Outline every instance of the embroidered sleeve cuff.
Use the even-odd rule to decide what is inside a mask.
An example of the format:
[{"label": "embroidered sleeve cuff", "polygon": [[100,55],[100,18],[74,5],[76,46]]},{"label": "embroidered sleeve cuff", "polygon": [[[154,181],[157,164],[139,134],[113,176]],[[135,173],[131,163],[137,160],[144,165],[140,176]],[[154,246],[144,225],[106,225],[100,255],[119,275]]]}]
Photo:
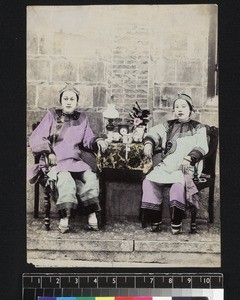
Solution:
[{"label": "embroidered sleeve cuff", "polygon": [[36,155],[47,153],[46,154],[52,153],[51,149],[50,149],[49,145],[43,144],[39,144],[41,145],[35,145],[32,149],[33,154]]},{"label": "embroidered sleeve cuff", "polygon": [[149,136],[148,136],[144,138],[143,143],[144,145],[148,144],[152,144],[154,149],[156,145],[154,139]]},{"label": "embroidered sleeve cuff", "polygon": [[93,150],[96,154],[98,151],[98,147],[97,143],[99,140],[103,140],[103,138],[99,137],[94,137],[91,142],[90,145],[91,150]]},{"label": "embroidered sleeve cuff", "polygon": [[202,148],[198,147],[200,148],[194,148],[188,155],[191,157],[192,163],[190,164],[194,165],[199,161],[202,159],[205,154],[205,152]]},{"label": "embroidered sleeve cuff", "polygon": [[185,160],[191,163],[192,162],[192,158],[190,159],[189,159],[185,157],[184,160]]}]

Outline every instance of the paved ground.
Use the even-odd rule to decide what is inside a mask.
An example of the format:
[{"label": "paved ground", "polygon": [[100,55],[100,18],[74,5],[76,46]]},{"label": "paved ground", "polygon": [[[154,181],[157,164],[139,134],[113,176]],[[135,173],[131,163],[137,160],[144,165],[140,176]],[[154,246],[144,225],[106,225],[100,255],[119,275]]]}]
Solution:
[{"label": "paved ground", "polygon": [[218,225],[210,226],[206,221],[198,220],[198,233],[193,235],[189,233],[189,219],[184,220],[183,229],[183,233],[177,236],[172,236],[169,226],[169,221],[166,219],[161,232],[155,233],[150,232],[148,228],[142,228],[138,220],[126,220],[108,224],[101,231],[95,232],[89,231],[85,229],[86,220],[77,217],[70,233],[66,234],[59,233],[58,228],[58,220],[55,216],[51,222],[51,230],[46,232],[42,218],[34,219],[29,214],[27,225],[27,236],[28,262],[40,267],[179,267],[220,267],[220,229]]}]

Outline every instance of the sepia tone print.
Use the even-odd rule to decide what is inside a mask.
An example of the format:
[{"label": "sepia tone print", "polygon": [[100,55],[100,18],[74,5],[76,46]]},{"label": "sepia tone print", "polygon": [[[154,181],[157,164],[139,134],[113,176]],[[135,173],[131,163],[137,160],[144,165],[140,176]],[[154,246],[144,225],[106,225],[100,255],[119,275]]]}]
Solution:
[{"label": "sepia tone print", "polygon": [[[27,11],[27,157],[28,171],[38,171],[27,179],[27,262],[42,267],[219,267],[221,263],[220,242],[220,218],[218,117],[217,5],[132,5],[54,6],[28,6]],[[190,103],[188,114],[193,122],[193,129],[184,129],[180,134],[186,133],[184,146],[194,143],[188,140],[189,132],[199,132],[204,143],[195,142],[191,147],[201,153],[201,168],[196,170],[192,157],[185,157],[184,171],[192,169],[190,181],[184,186],[182,203],[178,202],[181,213],[181,228],[174,227],[171,190],[172,178],[167,182],[166,175],[161,183],[166,184],[161,194],[162,219],[155,222],[152,212],[147,216],[145,209],[160,207],[158,193],[155,202],[150,197],[149,186],[144,191],[143,179],[161,178],[150,172],[175,150],[174,141],[178,143],[166,126],[167,121],[175,119],[179,99],[185,103]],[[65,139],[64,132],[66,125],[71,131],[70,140],[83,145],[88,151],[81,150],[81,155],[73,159],[86,163],[81,171],[93,170],[94,180],[70,176],[73,189],[77,187],[76,204],[68,207],[59,202],[60,168],[54,173],[53,153],[57,157],[56,145]],[[198,205],[190,205],[185,196],[192,186],[189,182],[197,186]],[[75,99],[76,105],[69,113],[64,106],[64,95],[69,95]],[[146,155],[146,144],[155,146],[153,155]],[[85,183],[92,181],[94,187],[84,194]],[[84,121],[87,127],[83,131],[83,138],[78,138]],[[40,136],[49,147],[42,151]],[[165,126],[153,133],[154,125]],[[162,142],[157,145],[156,134],[160,135]],[[62,153],[67,155],[68,147],[67,142]],[[67,177],[61,177],[65,187]],[[42,128],[47,130],[48,134],[44,136]],[[180,112],[177,121],[185,114]],[[164,136],[167,131],[166,142]]]}]

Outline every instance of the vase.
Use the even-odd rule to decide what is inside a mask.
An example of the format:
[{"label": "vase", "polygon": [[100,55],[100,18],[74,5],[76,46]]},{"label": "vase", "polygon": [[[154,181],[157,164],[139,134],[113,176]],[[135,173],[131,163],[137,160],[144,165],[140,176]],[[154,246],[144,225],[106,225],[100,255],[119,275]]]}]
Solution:
[{"label": "vase", "polygon": [[134,142],[140,142],[138,143],[142,142],[144,135],[146,127],[147,126],[142,125],[140,125],[134,128],[132,138]]}]

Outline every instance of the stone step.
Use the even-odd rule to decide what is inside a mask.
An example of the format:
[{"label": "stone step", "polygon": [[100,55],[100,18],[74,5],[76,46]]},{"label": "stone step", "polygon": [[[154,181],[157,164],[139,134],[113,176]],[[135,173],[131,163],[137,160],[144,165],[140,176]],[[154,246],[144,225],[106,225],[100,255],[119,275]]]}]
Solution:
[{"label": "stone step", "polygon": [[37,267],[87,267],[150,267],[203,267],[207,268],[212,267],[220,267],[220,258],[219,254],[201,253],[185,253],[163,252],[152,253],[146,252],[137,253],[109,252],[91,252],[77,251],[73,252],[65,251],[58,252],[54,251],[28,251],[27,261]]},{"label": "stone step", "polygon": [[47,266],[47,262],[52,266],[69,266],[69,264],[75,266],[83,266],[87,267],[91,265],[100,266],[131,266],[135,265],[148,266],[182,266],[215,267],[220,266],[220,232],[219,228],[215,226],[211,226],[206,222],[198,219],[198,233],[193,235],[189,233],[189,219],[184,220],[182,234],[175,236],[171,234],[168,224],[162,226],[162,231],[155,233],[150,232],[148,228],[142,228],[138,220],[107,224],[104,229],[97,232],[89,231],[85,230],[83,220],[77,220],[73,225],[71,232],[67,234],[61,234],[58,230],[58,218],[51,219],[51,231],[45,231],[44,225],[42,219],[33,219],[28,217],[27,236],[27,248],[28,262],[40,266]]}]

